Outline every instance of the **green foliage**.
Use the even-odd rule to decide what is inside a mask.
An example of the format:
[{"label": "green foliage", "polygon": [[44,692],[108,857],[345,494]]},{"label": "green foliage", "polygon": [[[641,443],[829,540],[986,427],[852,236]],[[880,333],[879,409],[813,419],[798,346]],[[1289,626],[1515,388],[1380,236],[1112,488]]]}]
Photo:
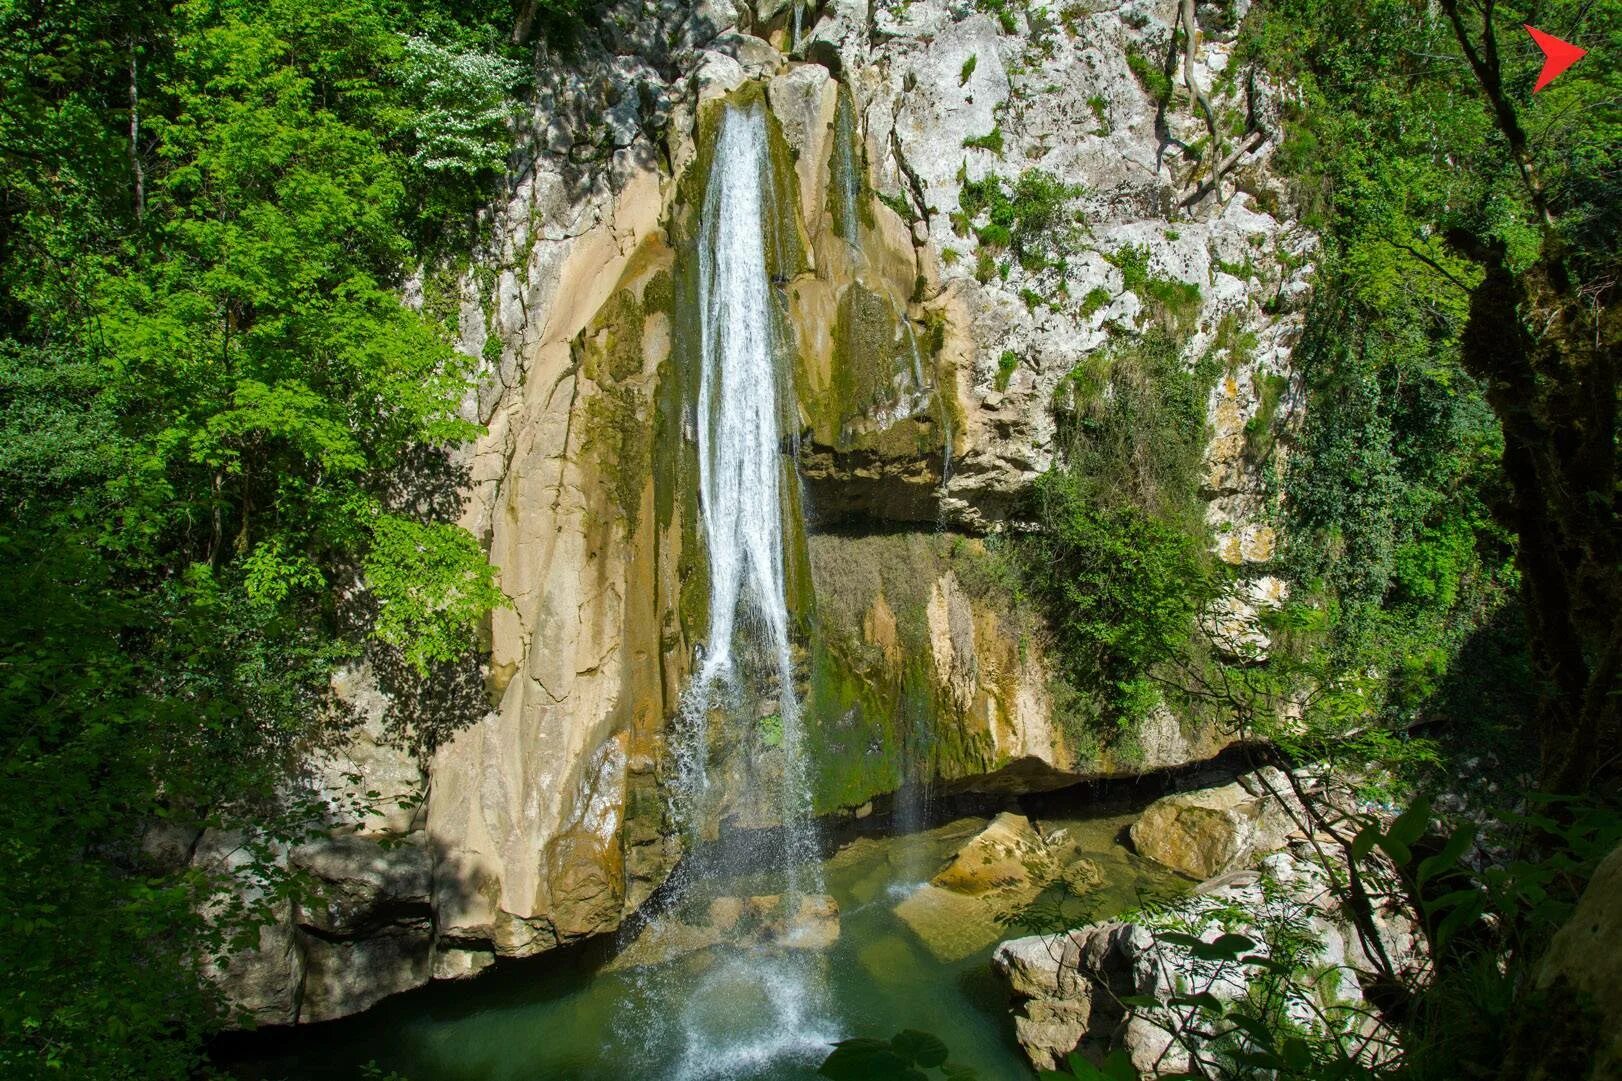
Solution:
[{"label": "green foliage", "polygon": [[[505,11],[359,0],[140,3],[76,2],[0,8],[0,385],[0,737],[4,751],[0,801],[10,837],[0,861],[1,958],[10,987],[0,1014],[0,1074],[117,1079],[191,1076],[224,1007],[197,981],[197,966],[257,938],[257,926],[303,890],[275,855],[321,826],[328,811],[288,770],[350,724],[330,690],[334,669],[368,649],[396,650],[418,668],[462,654],[499,594],[474,537],[396,503],[403,473],[430,505],[446,445],[479,431],[457,415],[471,363],[452,349],[441,310],[414,312],[400,303],[399,284],[441,244],[457,244],[509,151],[506,108],[518,70],[502,52]],[[185,846],[204,829],[239,832],[240,848],[220,867],[188,866]],[[178,838],[178,860],[143,843],[157,827]]]},{"label": "green foliage", "polygon": [[1208,363],[1192,373],[1182,366],[1175,341],[1154,334],[1095,355],[1068,377],[1056,393],[1065,450],[1062,462],[1037,481],[1033,508],[1038,529],[1021,543],[1028,591],[1042,603],[1068,680],[1091,704],[1090,713],[1127,725],[1159,700],[1152,676],[1155,667],[1180,653],[1189,644],[1199,606],[1212,595],[1215,585],[1206,554],[1207,538],[1197,492],[1204,445],[1206,392],[1215,373]]},{"label": "green foliage", "polygon": [[781,745],[783,735],[782,716],[774,713],[761,718],[758,723],[758,728],[762,744],[767,747],[773,748]]},{"label": "green foliage", "polygon": [[1105,255],[1105,259],[1121,271],[1124,288],[1135,293],[1143,290],[1149,279],[1149,268],[1150,252],[1146,245],[1127,245],[1115,251]]},{"label": "green foliage", "polygon": [[[1555,504],[1520,516],[1511,511],[1511,493],[1536,483],[1502,470],[1505,426],[1528,435],[1521,418],[1536,415],[1547,440],[1566,446],[1593,440],[1589,460],[1614,475],[1615,425],[1578,424],[1560,407],[1545,408],[1562,371],[1586,371],[1575,398],[1611,400],[1615,376],[1599,377],[1581,361],[1538,361],[1516,391],[1488,405],[1506,370],[1496,351],[1520,331],[1557,355],[1585,348],[1547,329],[1595,313],[1587,341],[1603,350],[1600,312],[1614,308],[1618,245],[1619,68],[1613,61],[1577,66],[1535,97],[1528,92],[1542,60],[1518,24],[1613,26],[1616,4],[1487,8],[1498,47],[1486,49],[1503,96],[1493,104],[1459,42],[1460,31],[1481,57],[1483,14],[1460,5],[1461,20],[1394,2],[1348,5],[1291,0],[1269,7],[1245,27],[1237,55],[1299,88],[1285,112],[1278,163],[1293,176],[1295,201],[1326,240],[1318,287],[1297,361],[1307,370],[1305,424],[1284,483],[1290,568],[1319,591],[1333,619],[1332,649],[1346,668],[1381,673],[1370,705],[1393,721],[1450,720],[1458,732],[1524,752],[1532,665],[1515,600],[1522,587],[1506,522],[1539,523],[1563,517]],[[1485,294],[1489,270],[1537,290],[1541,272],[1568,285],[1548,290],[1542,322],[1508,315],[1515,307]],[[1540,627],[1558,625],[1576,606],[1563,602],[1534,620],[1533,648],[1550,648]],[[1605,569],[1568,595],[1614,593],[1616,578]],[[1499,327],[1470,342],[1471,322],[1503,314]],[[1505,118],[1528,137],[1524,157],[1512,152]],[[1565,718],[1544,717],[1542,740],[1569,729]],[[1613,633],[1601,619],[1586,648]]]},{"label": "green foliage", "polygon": [[1003,32],[1009,34],[1015,33],[1018,27],[1014,5],[1017,0],[976,0],[976,8],[981,11],[992,14],[997,20]]},{"label": "green foliage", "polygon": [[1038,1070],[1038,1076],[1041,1081],[1139,1081],[1139,1074],[1133,1065],[1129,1054],[1123,1049],[1117,1049],[1109,1054],[1100,1066],[1096,1066],[1076,1052],[1070,1053],[1066,1059],[1066,1071]]},{"label": "green foliage", "polygon": [[1157,102],[1164,103],[1170,100],[1172,93],[1172,84],[1165,72],[1139,50],[1129,46],[1126,56],[1128,68],[1146,92]]},{"label": "green foliage", "polygon": [[1101,699],[1130,720],[1142,714],[1157,700],[1148,675],[1153,665],[1174,655],[1187,640],[1202,592],[1202,557],[1195,539],[1179,526],[1155,519],[1135,507],[1097,507],[1090,496],[1089,487],[1069,472],[1049,472],[1037,485],[1042,531],[1037,547],[1046,560],[1042,592],[1048,593],[1055,637],[1072,681],[1101,690]]},{"label": "green foliage", "polygon": [[1109,101],[1101,95],[1092,95],[1086,103],[1093,114],[1098,126],[1095,130],[1095,134],[1102,136],[1110,134],[1111,128],[1109,117]]},{"label": "green foliage", "polygon": [[993,129],[985,135],[966,137],[962,145],[966,148],[987,150],[1000,157],[1004,154],[1004,140],[1002,131],[999,123],[994,125]]},{"label": "green foliage", "polygon": [[1088,319],[1094,314],[1110,303],[1112,297],[1109,291],[1101,286],[1095,286],[1083,298],[1079,311],[1082,319]]},{"label": "green foliage", "polygon": [[1192,332],[1201,305],[1201,292],[1197,284],[1152,276],[1149,270],[1150,250],[1143,245],[1127,245],[1104,257],[1121,271],[1124,287],[1129,291],[1136,293],[1149,309],[1155,320],[1167,333],[1185,336]]},{"label": "green foliage", "polygon": [[969,58],[963,63],[960,73],[960,86],[966,85],[975,70],[978,58],[976,54],[971,54]]},{"label": "green foliage", "polygon": [[380,514],[372,525],[372,542],[365,560],[365,582],[380,607],[373,634],[398,650],[423,675],[431,663],[452,661],[474,647],[473,629],[490,611],[506,602],[494,579],[494,573],[472,535],[458,526],[441,523],[424,524],[394,515]]},{"label": "green foliage", "polygon": [[[998,176],[989,173],[980,181],[963,180],[959,198],[961,211],[983,247],[1010,248],[1028,271],[1039,270],[1073,251],[1080,231],[1073,225],[1068,203],[1082,194],[1082,187],[1067,184],[1037,168],[1022,173],[1008,190]],[[984,218],[984,225],[972,224]]]},{"label": "green foliage", "polygon": [[887,193],[879,192],[878,197],[881,202],[892,210],[904,221],[909,221],[913,219],[914,211],[912,206],[903,194],[897,193]]},{"label": "green foliage", "polygon": [[[1333,599],[1332,649],[1338,663],[1390,674],[1377,698],[1401,720],[1428,709],[1426,703],[1445,683],[1453,662],[1513,598],[1512,542],[1491,513],[1503,439],[1473,379],[1437,359],[1434,334],[1407,321],[1405,310],[1372,311],[1359,305],[1331,275],[1310,313],[1307,333],[1295,354],[1308,395],[1306,415],[1284,485],[1287,508],[1285,562],[1301,582],[1315,583]],[[1524,690],[1495,695],[1500,705],[1525,700]],[[1480,676],[1503,686],[1504,668]]]},{"label": "green foliage", "polygon": [[1000,355],[995,380],[996,389],[1001,391],[1006,389],[1011,378],[1018,365],[1018,356],[1013,350],[1006,350]]},{"label": "green foliage", "polygon": [[904,1030],[887,1041],[866,1037],[847,1039],[836,1044],[834,1050],[818,1069],[819,1075],[835,1081],[925,1081],[936,1072],[947,1081],[974,1081],[979,1076],[973,1069],[948,1062],[948,1047],[937,1036],[915,1030]]},{"label": "green foliage", "polygon": [[1262,462],[1273,445],[1273,435],[1278,409],[1289,383],[1288,376],[1275,373],[1264,373],[1257,376],[1258,403],[1256,411],[1244,426],[1246,456],[1253,462]]},{"label": "green foliage", "polygon": [[976,280],[983,284],[989,283],[997,273],[996,263],[990,251],[986,247],[982,247],[977,250],[975,273]]}]

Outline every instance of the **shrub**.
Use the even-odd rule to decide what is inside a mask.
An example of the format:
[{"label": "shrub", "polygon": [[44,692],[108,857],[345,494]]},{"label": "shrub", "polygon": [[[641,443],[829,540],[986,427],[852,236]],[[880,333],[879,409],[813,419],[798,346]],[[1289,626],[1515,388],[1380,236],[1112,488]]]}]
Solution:
[{"label": "shrub", "polygon": [[1176,341],[1159,331],[1092,355],[1060,384],[1054,403],[1060,422],[1060,460],[1036,485],[1030,513],[1038,528],[1021,545],[1029,592],[1043,604],[1056,651],[1073,688],[1093,702],[1096,712],[1127,723],[1153,705],[1151,670],[1187,647],[1195,627],[1195,613],[1216,592],[1198,491],[1206,436],[1205,399],[1217,367],[1208,359],[1189,372],[1182,363]]},{"label": "shrub", "polygon": [[998,391],[1005,391],[1018,364],[1018,356],[1013,350],[1005,350],[999,357],[998,367],[995,379],[995,386]]},{"label": "shrub", "polygon": [[990,132],[984,135],[964,138],[962,145],[966,148],[981,149],[988,150],[1000,157],[1004,154],[1004,140],[1000,124],[996,124]]},{"label": "shrub", "polygon": [[1083,299],[1080,308],[1080,315],[1082,319],[1087,319],[1111,302],[1111,295],[1107,289],[1100,286],[1090,290]]},{"label": "shrub", "polygon": [[1134,48],[1129,48],[1126,57],[1129,69],[1149,95],[1158,102],[1168,102],[1172,94],[1172,85],[1168,76],[1141,52]]},{"label": "shrub", "polygon": [[982,245],[1011,249],[1023,265],[1034,271],[1074,249],[1079,231],[1069,220],[1068,203],[1084,191],[1080,186],[1067,184],[1041,169],[1031,169],[1021,174],[1010,189],[1005,189],[1000,178],[991,173],[979,181],[963,180],[959,195],[961,212],[970,223],[984,216],[987,223],[974,229]]}]

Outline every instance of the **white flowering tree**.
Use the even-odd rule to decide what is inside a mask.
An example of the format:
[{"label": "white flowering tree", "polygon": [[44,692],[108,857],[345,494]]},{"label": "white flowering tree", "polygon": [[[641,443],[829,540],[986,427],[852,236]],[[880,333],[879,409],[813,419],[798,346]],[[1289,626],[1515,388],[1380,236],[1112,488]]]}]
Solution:
[{"label": "white flowering tree", "polygon": [[509,125],[514,116],[516,101],[511,91],[523,73],[520,65],[501,56],[471,48],[442,44],[423,36],[406,37],[404,86],[414,104],[410,130],[417,144],[412,163],[425,172],[433,175],[460,174],[469,177],[503,166],[510,144]]}]

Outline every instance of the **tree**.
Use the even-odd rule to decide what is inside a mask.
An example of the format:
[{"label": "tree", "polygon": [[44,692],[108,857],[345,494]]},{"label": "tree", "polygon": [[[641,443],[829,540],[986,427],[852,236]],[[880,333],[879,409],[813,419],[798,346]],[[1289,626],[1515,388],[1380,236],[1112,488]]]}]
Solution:
[{"label": "tree", "polygon": [[[1263,10],[1250,36],[1251,55],[1300,87],[1297,103],[1287,110],[1282,162],[1298,170],[1300,198],[1310,213],[1327,209],[1331,262],[1365,332],[1425,341],[1432,368],[1459,385],[1450,371],[1475,383],[1501,429],[1501,486],[1486,486],[1495,514],[1512,535],[1540,699],[1536,724],[1545,788],[1575,794],[1615,779],[1622,760],[1617,675],[1622,638],[1622,539],[1617,514],[1618,268],[1618,68],[1598,52],[1533,99],[1530,90],[1540,56],[1517,27],[1532,15],[1495,0],[1448,0],[1438,8],[1375,0],[1351,6],[1290,0]],[[1538,8],[1538,24],[1571,38],[1617,25],[1614,5],[1560,4]]]},{"label": "tree", "polygon": [[[503,28],[432,4],[350,0],[133,4],[121,0],[25,1],[0,7],[0,707],[0,810],[8,824],[0,859],[0,960],[10,980],[0,1011],[0,1074],[118,1079],[187,1076],[224,1012],[197,978],[197,963],[252,940],[262,919],[301,888],[279,865],[276,851],[320,828],[326,808],[300,784],[299,763],[343,734],[349,721],[328,690],[334,667],[368,648],[392,648],[420,670],[468,654],[479,622],[502,597],[475,538],[397,499],[403,472],[478,430],[457,415],[470,368],[441,327],[401,303],[399,286],[411,268],[438,255],[424,240],[449,241],[505,160],[506,132],[490,119],[488,103],[508,95],[516,69],[495,44]],[[411,65],[412,44],[491,78],[456,110]],[[243,845],[228,874],[191,866],[187,846],[203,829],[240,831]],[[359,626],[342,602],[361,582],[382,615]]]}]

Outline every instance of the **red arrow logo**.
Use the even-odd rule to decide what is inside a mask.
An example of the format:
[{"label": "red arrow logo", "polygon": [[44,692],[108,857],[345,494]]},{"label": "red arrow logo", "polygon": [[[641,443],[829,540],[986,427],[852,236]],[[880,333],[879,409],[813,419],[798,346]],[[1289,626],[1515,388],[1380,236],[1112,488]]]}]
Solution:
[{"label": "red arrow logo", "polygon": [[1587,51],[1524,23],[1524,27],[1547,58],[1533,89],[1534,93],[1541,90],[1585,55]]}]

